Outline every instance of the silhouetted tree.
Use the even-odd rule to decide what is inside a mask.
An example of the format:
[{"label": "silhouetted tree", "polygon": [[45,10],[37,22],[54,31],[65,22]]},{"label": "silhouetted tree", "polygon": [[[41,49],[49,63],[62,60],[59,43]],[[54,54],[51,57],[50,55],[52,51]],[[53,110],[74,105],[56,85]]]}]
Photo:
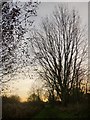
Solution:
[{"label": "silhouetted tree", "polygon": [[[34,102],[38,102],[41,101],[41,97],[42,93],[41,94],[41,89],[36,87],[35,85],[34,88],[31,90],[30,91],[28,96],[29,96],[27,100],[28,101]],[[32,94],[31,92],[32,90]]]},{"label": "silhouetted tree", "polygon": [[36,102],[40,101],[40,97],[34,93],[32,94],[28,97],[28,101],[34,102],[38,101]]},{"label": "silhouetted tree", "polygon": [[63,5],[62,6],[58,6],[56,10],[53,13],[53,15],[50,20],[48,17],[42,21],[41,28],[41,30],[36,30],[33,32],[32,41],[32,46],[35,56],[35,58],[41,66],[42,71],[38,73],[43,77],[43,79],[47,82],[48,86],[57,92],[57,94],[61,99],[63,104],[66,105],[67,105],[69,96],[74,88],[80,88],[80,84],[83,79],[85,71],[84,67],[82,66],[85,64],[84,61],[86,56],[87,44],[87,38],[86,38],[84,30],[85,28],[83,29],[80,22],[80,17],[76,11],[75,10],[69,11],[70,10]]},{"label": "silhouetted tree", "polygon": [[20,97],[16,95],[13,95],[9,97],[7,96],[2,96],[2,102],[3,104],[12,103],[16,103],[20,102]]},{"label": "silhouetted tree", "polygon": [[[12,75],[13,72],[19,67],[20,67],[19,64],[23,62],[23,63],[27,63],[27,62],[23,60],[21,61],[20,57],[23,56],[24,56],[25,59],[25,54],[27,55],[29,53],[25,53],[24,49],[25,44],[27,44],[27,41],[26,41],[24,36],[28,31],[32,25],[34,21],[34,20],[31,19],[32,16],[37,16],[37,8],[39,3],[37,2],[13,2],[9,1],[5,2],[2,1],[0,4],[1,4],[1,8],[2,18],[1,25],[2,39],[0,41],[0,57],[1,55],[0,64],[0,83],[4,83],[10,80]],[[8,77],[9,79],[3,79],[3,75],[8,75]]]}]

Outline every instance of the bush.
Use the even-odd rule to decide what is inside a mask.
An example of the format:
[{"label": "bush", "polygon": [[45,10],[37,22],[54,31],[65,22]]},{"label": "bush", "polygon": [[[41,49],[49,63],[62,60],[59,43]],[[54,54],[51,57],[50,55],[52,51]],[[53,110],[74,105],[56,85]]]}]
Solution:
[{"label": "bush", "polygon": [[13,97],[15,96],[11,97],[4,96],[3,99],[3,104],[2,108],[3,116],[2,114],[3,119],[9,118],[13,118],[11,119],[16,118],[31,118],[36,114],[42,110],[43,106],[43,102],[37,101],[27,102],[21,103],[18,98],[19,97]]}]

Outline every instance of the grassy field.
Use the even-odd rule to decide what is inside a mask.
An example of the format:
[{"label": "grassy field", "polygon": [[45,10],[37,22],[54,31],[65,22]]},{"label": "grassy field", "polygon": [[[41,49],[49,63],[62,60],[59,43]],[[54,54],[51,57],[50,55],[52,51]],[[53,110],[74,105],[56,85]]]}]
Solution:
[{"label": "grassy field", "polygon": [[84,119],[89,118],[89,112],[88,112],[86,107],[85,109],[83,108],[82,110],[81,106],[79,109],[79,106],[74,107],[76,106],[72,107],[74,106],[69,106],[69,108],[66,108],[62,107],[64,108],[59,107],[61,108],[57,107],[53,107],[49,105],[43,109],[40,113],[35,116],[32,120],[38,119],[39,120],[40,119],[45,120],[49,120],[51,118],[52,119],[59,120],[63,119],[61,120],[65,119],[74,120],[82,119],[86,118]]},{"label": "grassy field", "polygon": [[77,103],[73,104],[70,104],[66,107],[65,107],[61,104],[53,103],[53,105],[48,102],[47,103],[41,102],[43,101],[29,102],[22,103],[14,98],[15,99],[8,98],[4,98],[3,100],[2,111],[3,115],[2,113],[3,118],[2,120],[6,119],[10,120],[8,119],[13,119],[17,120],[18,119],[22,119],[27,120],[25,119],[32,120],[48,120],[52,119],[59,120],[65,120],[63,119],[68,120],[66,119],[71,120],[81,120],[86,119],[84,120],[89,120],[90,116],[90,104],[87,104],[90,102],[86,102],[79,104],[81,103],[75,104]]}]

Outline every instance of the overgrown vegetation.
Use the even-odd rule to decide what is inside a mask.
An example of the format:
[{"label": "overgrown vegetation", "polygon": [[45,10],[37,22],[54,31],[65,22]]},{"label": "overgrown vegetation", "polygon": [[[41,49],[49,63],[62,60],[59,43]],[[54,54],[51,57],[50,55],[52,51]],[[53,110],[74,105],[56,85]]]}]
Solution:
[{"label": "overgrown vegetation", "polygon": [[8,96],[3,96],[2,99],[3,100],[2,105],[2,110],[3,112],[2,117],[3,119],[12,118],[12,119],[16,118],[16,119],[20,118],[24,119],[22,118],[31,118],[36,115],[36,114],[42,110],[44,103],[42,101],[38,101],[26,102],[22,102],[24,103],[20,102],[20,101],[18,97],[16,96],[6,97]]},{"label": "overgrown vegetation", "polygon": [[57,102],[53,102],[55,103],[53,104],[49,102],[46,102],[46,103],[40,100],[33,99],[33,101],[21,102],[20,103],[20,98],[17,96],[10,96],[12,97],[3,96],[2,101],[3,99],[3,105],[2,109],[3,113],[2,117],[4,117],[1,119],[5,120],[3,119],[21,119],[19,118],[26,119],[32,119],[32,120],[36,119],[40,119],[42,118],[44,120],[52,118],[65,119],[67,118],[71,120],[73,119],[77,119],[78,120],[80,118],[86,118],[90,117],[89,112],[90,114],[90,108],[89,110],[90,106],[90,94],[88,94],[83,97],[88,98],[85,100],[84,98],[83,101],[84,102],[78,103],[71,104],[71,103],[66,107],[64,107],[62,103],[55,101]]}]

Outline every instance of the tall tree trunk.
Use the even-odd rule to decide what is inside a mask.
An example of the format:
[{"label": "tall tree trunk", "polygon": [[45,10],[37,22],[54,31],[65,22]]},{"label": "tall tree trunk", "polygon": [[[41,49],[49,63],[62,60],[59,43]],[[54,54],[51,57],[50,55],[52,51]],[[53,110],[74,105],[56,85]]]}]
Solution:
[{"label": "tall tree trunk", "polygon": [[66,88],[63,88],[62,95],[62,99],[61,99],[62,101],[62,105],[66,107],[67,107],[68,103],[68,93]]}]

